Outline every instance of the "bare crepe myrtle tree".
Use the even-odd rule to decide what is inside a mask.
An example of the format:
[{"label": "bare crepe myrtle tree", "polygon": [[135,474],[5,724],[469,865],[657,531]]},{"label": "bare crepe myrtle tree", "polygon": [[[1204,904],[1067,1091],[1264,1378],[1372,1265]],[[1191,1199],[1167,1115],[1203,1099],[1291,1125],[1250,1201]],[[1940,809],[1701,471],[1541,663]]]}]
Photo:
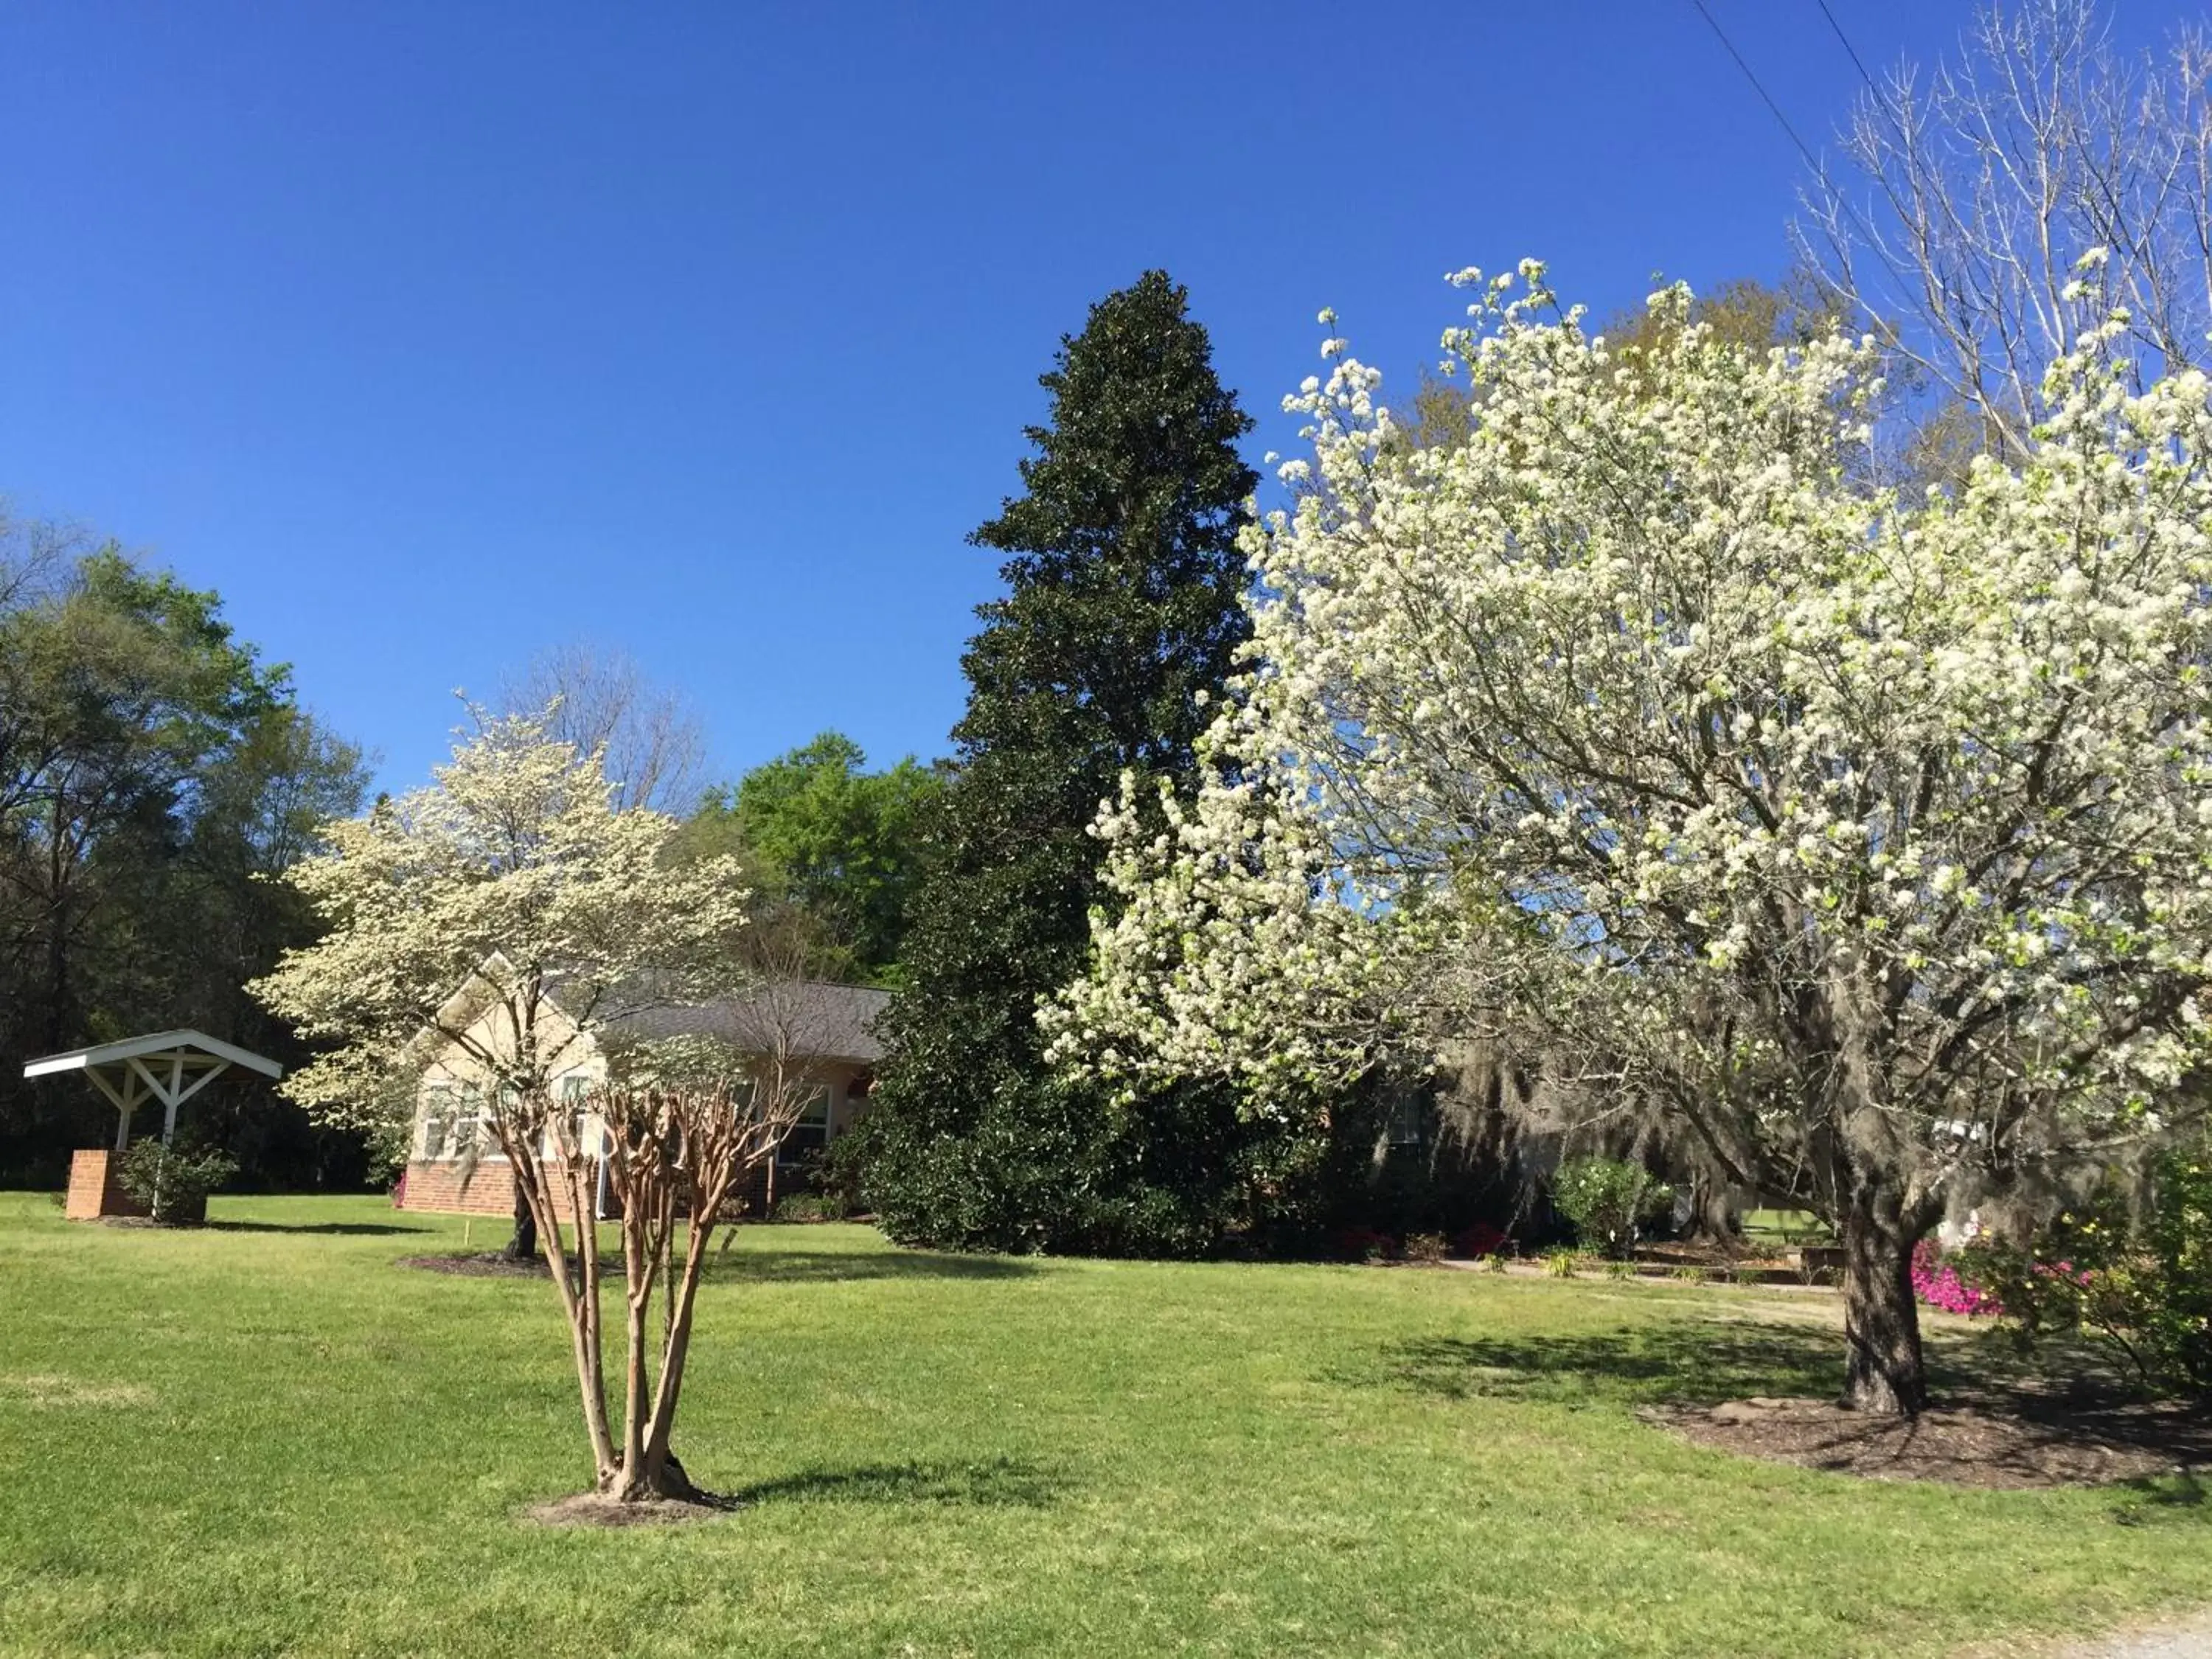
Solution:
[{"label": "bare crepe myrtle tree", "polygon": [[[531,1208],[568,1326],[598,1493],[619,1503],[700,1497],[671,1445],[694,1325],[697,1291],[711,1242],[736,1205],[750,1170],[776,1153],[814,1091],[805,1065],[791,1053],[740,1055],[717,1043],[688,1044],[678,1039],[638,1054],[626,1076],[560,1101],[541,1094],[507,1101],[494,1121]],[[599,1221],[603,1190],[621,1234],[623,1298],[619,1391],[610,1405]]]},{"label": "bare crepe myrtle tree", "polygon": [[[740,1218],[755,1169],[767,1168],[824,1085],[818,1056],[833,1050],[835,1004],[813,976],[828,951],[816,926],[802,913],[770,908],[730,937],[712,976],[711,1034],[697,1030],[706,1008],[654,1006],[641,991],[629,1000],[641,1011],[601,1033],[610,1080],[564,1100],[548,1089],[511,1093],[493,1109],[490,1129],[512,1164],[568,1322],[598,1493],[618,1503],[701,1497],[670,1447],[702,1273],[715,1232]],[[617,1391],[611,1400],[598,1217],[615,1218],[622,1240],[622,1345]]]},{"label": "bare crepe myrtle tree", "polygon": [[1954,61],[1895,69],[1863,94],[1839,138],[1840,159],[1823,167],[1806,188],[1799,250],[1831,292],[1950,404],[1939,416],[1979,448],[2017,459],[2042,410],[2041,381],[2047,365],[2075,349],[2083,307],[2072,295],[2084,256],[2105,249],[2092,317],[2124,311],[2138,392],[2149,379],[2206,362],[2212,322],[2212,46],[2201,28],[2180,29],[2160,53],[2126,54],[2115,47],[2095,0],[2026,0],[1980,11]]}]

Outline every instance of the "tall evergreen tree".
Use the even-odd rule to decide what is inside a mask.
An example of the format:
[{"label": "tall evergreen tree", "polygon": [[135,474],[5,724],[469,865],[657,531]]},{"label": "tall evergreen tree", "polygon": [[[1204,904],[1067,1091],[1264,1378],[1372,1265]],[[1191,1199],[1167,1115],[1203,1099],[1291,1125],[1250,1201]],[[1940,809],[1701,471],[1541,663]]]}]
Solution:
[{"label": "tall evergreen tree", "polygon": [[1195,743],[1209,716],[1197,694],[1219,688],[1249,629],[1238,600],[1248,577],[1236,543],[1257,477],[1236,448],[1253,424],[1214,374],[1207,332],[1188,316],[1184,289],[1156,270],[1098,302],[1040,382],[1050,395],[1049,424],[1026,431],[1034,452],[1019,467],[1024,489],[969,539],[1005,555],[1006,597],[978,607],[982,625],[963,659],[971,698],[957,726],[955,776],[927,817],[931,859],[913,902],[902,957],[908,982],[886,1019],[890,1051],[864,1139],[866,1194],[897,1239],[968,1248],[1158,1252],[1198,1248],[1213,1231],[1238,1129],[1227,1101],[1170,1100],[1121,1110],[1054,1079],[1043,1060],[1035,1005],[1081,968],[1101,849],[1086,828],[1124,769],[1137,768],[1195,788]]}]

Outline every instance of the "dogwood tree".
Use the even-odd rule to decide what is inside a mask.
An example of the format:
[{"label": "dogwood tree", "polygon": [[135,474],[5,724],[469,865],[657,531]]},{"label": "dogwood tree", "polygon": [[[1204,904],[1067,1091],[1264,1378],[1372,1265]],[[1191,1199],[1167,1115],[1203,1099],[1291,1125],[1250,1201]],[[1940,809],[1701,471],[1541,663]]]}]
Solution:
[{"label": "dogwood tree", "polygon": [[[1099,817],[1118,904],[1095,917],[1093,968],[1044,1013],[1066,1060],[1130,1079],[1196,1072],[1240,1078],[1255,1109],[1278,1109],[1386,1058],[1426,1060],[1474,1035],[1528,1044],[1596,1111],[1665,1110],[1738,1182],[1812,1206],[1843,1239],[1849,1402],[1911,1413],[1925,1398],[1909,1255],[1946,1210],[2051,1186],[2177,1129],[2207,1092],[2212,934],[2212,425],[2203,375],[2187,370],[2131,392],[2118,324],[2081,322],[2044,388],[2051,416],[2017,466],[1978,462],[1964,490],[1909,500],[1868,483],[1878,364],[1870,345],[1830,334],[1801,348],[1747,349],[1691,320],[1686,290],[1653,298],[1666,319],[1632,362],[1556,304],[1535,264],[1479,288],[1471,323],[1446,337],[1475,412],[1464,438],[1427,447],[1394,443],[1376,375],[1328,341],[1333,370],[1297,396],[1313,452],[1283,466],[1297,500],[1248,538],[1257,577],[1248,670],[1210,732],[1218,777],[1189,808],[1131,778]],[[2070,300],[2083,316],[2096,302],[2094,261]]]},{"label": "dogwood tree", "polygon": [[[320,829],[325,849],[288,872],[325,927],[316,943],[289,953],[251,989],[322,1051],[286,1080],[286,1091],[324,1121],[358,1123],[415,1109],[413,1080],[432,1064],[466,1076],[479,1088],[488,1133],[512,1170],[568,1317],[599,1491],[624,1502],[690,1490],[668,1448],[705,1244],[737,1180],[781,1142],[805,1101],[790,1043],[767,1042],[768,1057],[635,1053],[612,1028],[643,1012],[744,988],[744,884],[731,858],[669,859],[678,821],[645,808],[619,809],[599,757],[548,737],[544,716],[482,717],[429,787]],[[628,1347],[620,1414],[611,1419],[604,1371],[593,1183],[603,1166],[623,1206]],[[595,1051],[630,1056],[628,1070],[572,1098],[556,1091]],[[656,1285],[666,1297],[658,1339],[647,1328]],[[679,1218],[689,1218],[680,1267],[675,1260]]]}]

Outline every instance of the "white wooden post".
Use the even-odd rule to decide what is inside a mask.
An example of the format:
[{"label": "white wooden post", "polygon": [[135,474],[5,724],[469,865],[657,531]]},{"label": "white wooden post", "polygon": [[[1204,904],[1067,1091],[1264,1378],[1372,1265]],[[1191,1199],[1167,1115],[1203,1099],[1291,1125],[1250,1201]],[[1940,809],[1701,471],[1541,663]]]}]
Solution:
[{"label": "white wooden post", "polygon": [[173,1143],[178,1108],[230,1067],[228,1061],[217,1058],[186,1085],[185,1082],[185,1055],[173,1054],[166,1081],[140,1059],[133,1057],[127,1063],[131,1069],[125,1079],[134,1077],[164,1105],[163,1146]]},{"label": "white wooden post", "polygon": [[180,1102],[183,1075],[183,1055],[181,1051],[173,1057],[168,1091],[163,1097],[165,1109],[161,1144],[166,1147],[173,1142],[178,1107]]},{"label": "white wooden post", "polygon": [[120,1090],[97,1068],[87,1068],[86,1076],[118,1111],[118,1130],[113,1151],[118,1157],[127,1149],[131,1114],[136,1106],[145,1097],[140,1088],[139,1079],[129,1071],[121,1074],[122,1086]]}]

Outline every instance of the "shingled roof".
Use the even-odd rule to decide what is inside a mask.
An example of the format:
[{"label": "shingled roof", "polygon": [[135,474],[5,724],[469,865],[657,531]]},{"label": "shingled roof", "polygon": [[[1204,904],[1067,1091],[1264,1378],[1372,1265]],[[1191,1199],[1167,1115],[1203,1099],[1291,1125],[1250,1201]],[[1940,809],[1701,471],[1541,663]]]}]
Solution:
[{"label": "shingled roof", "polygon": [[696,1004],[649,1008],[610,1019],[607,1030],[641,1042],[680,1036],[707,1036],[757,1054],[774,1048],[779,1032],[792,1048],[815,1058],[872,1065],[882,1059],[884,1047],[872,1028],[890,1001],[888,993],[878,989],[811,981],[787,981]]}]

